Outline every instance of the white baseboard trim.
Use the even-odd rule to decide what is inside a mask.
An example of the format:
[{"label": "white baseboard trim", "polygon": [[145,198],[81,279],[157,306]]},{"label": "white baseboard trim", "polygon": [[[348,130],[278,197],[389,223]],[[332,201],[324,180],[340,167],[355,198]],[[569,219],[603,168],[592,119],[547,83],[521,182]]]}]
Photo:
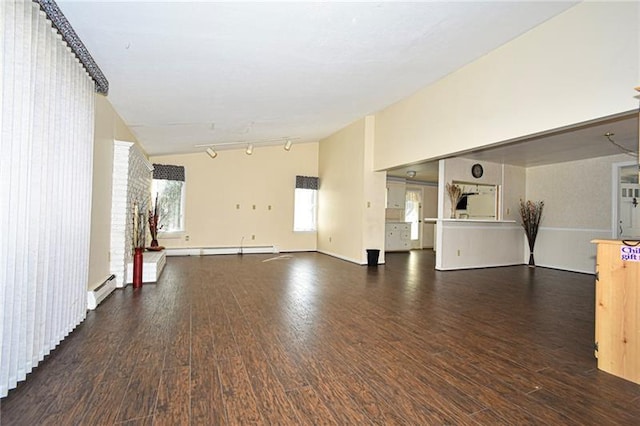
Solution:
[{"label": "white baseboard trim", "polygon": [[488,264],[472,265],[467,265],[452,267],[445,268],[439,267],[434,268],[439,271],[452,271],[461,270],[476,269],[495,268],[524,265],[522,262],[516,262],[512,263]]},{"label": "white baseboard trim", "polygon": [[[162,272],[166,263],[166,253],[163,251],[154,251],[150,252],[148,251],[143,253],[142,279],[143,283],[156,283]],[[133,262],[127,263],[127,269],[126,284],[133,284]]]},{"label": "white baseboard trim", "polygon": [[165,251],[167,256],[193,256],[214,255],[237,254],[272,254],[281,252],[274,246],[254,246],[242,247],[236,246],[238,247],[220,247],[198,248],[167,248]]},{"label": "white baseboard trim", "polygon": [[[367,261],[366,260],[364,261],[358,260],[340,255],[330,252],[321,250],[317,250],[317,252],[323,254],[336,258],[353,263],[360,265],[367,265]],[[382,265],[385,263],[383,262],[379,262],[378,265]]]},{"label": "white baseboard trim", "polygon": [[99,286],[93,290],[88,291],[87,296],[87,308],[90,310],[94,310],[111,292],[115,290],[116,284],[115,275],[111,275]]},{"label": "white baseboard trim", "polygon": [[572,268],[568,268],[563,266],[554,265],[542,264],[538,264],[536,261],[536,267],[540,267],[570,272],[585,274],[591,275],[595,275],[595,271],[594,270],[588,271],[590,270],[584,270]]}]

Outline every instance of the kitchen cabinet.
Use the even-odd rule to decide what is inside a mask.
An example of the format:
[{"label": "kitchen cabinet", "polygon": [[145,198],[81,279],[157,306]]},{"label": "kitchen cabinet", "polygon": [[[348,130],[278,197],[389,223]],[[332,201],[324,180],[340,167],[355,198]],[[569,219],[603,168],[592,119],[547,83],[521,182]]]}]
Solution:
[{"label": "kitchen cabinet", "polygon": [[409,251],[411,248],[411,236],[410,232],[411,228],[411,224],[406,222],[387,222],[385,225],[385,251]]},{"label": "kitchen cabinet", "polygon": [[401,183],[395,183],[387,182],[387,208],[401,209],[405,209],[405,204],[406,198],[405,193],[406,185]]}]

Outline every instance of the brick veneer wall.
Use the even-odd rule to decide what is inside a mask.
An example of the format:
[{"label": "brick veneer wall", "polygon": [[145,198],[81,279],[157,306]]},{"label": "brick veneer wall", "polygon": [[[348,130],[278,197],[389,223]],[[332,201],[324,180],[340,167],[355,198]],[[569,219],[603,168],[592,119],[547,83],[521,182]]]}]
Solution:
[{"label": "brick veneer wall", "polygon": [[110,264],[111,273],[116,276],[116,287],[122,287],[126,286],[126,268],[132,257],[131,243],[132,239],[132,219],[133,205],[137,200],[141,212],[147,213],[150,205],[150,191],[153,167],[132,142],[114,141],[114,148],[113,186],[112,199],[111,259]]}]

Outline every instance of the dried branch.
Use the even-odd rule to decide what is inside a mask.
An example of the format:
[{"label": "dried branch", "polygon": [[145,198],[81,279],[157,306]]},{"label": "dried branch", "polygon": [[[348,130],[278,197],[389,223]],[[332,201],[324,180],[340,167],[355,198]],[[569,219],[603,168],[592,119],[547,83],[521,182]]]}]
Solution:
[{"label": "dried branch", "polygon": [[544,201],[535,201],[535,202],[528,200],[525,202],[520,199],[520,214],[523,228],[524,228],[528,241],[530,251],[533,252],[536,239],[542,215],[544,205]]}]

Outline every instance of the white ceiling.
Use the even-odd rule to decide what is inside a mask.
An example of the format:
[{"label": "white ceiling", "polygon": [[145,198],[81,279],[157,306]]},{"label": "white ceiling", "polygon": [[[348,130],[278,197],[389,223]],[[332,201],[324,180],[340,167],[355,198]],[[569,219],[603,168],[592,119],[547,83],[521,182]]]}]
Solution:
[{"label": "white ceiling", "polygon": [[[248,142],[274,144],[290,136],[296,143],[316,141],[329,135],[355,120],[384,108],[496,48],[577,3],[531,1],[382,3],[292,2],[283,3],[126,1],[56,1],[110,82],[109,100],[150,155],[202,151],[194,145],[218,144],[217,149],[231,148]],[[502,155],[518,156],[507,149]]]}]

